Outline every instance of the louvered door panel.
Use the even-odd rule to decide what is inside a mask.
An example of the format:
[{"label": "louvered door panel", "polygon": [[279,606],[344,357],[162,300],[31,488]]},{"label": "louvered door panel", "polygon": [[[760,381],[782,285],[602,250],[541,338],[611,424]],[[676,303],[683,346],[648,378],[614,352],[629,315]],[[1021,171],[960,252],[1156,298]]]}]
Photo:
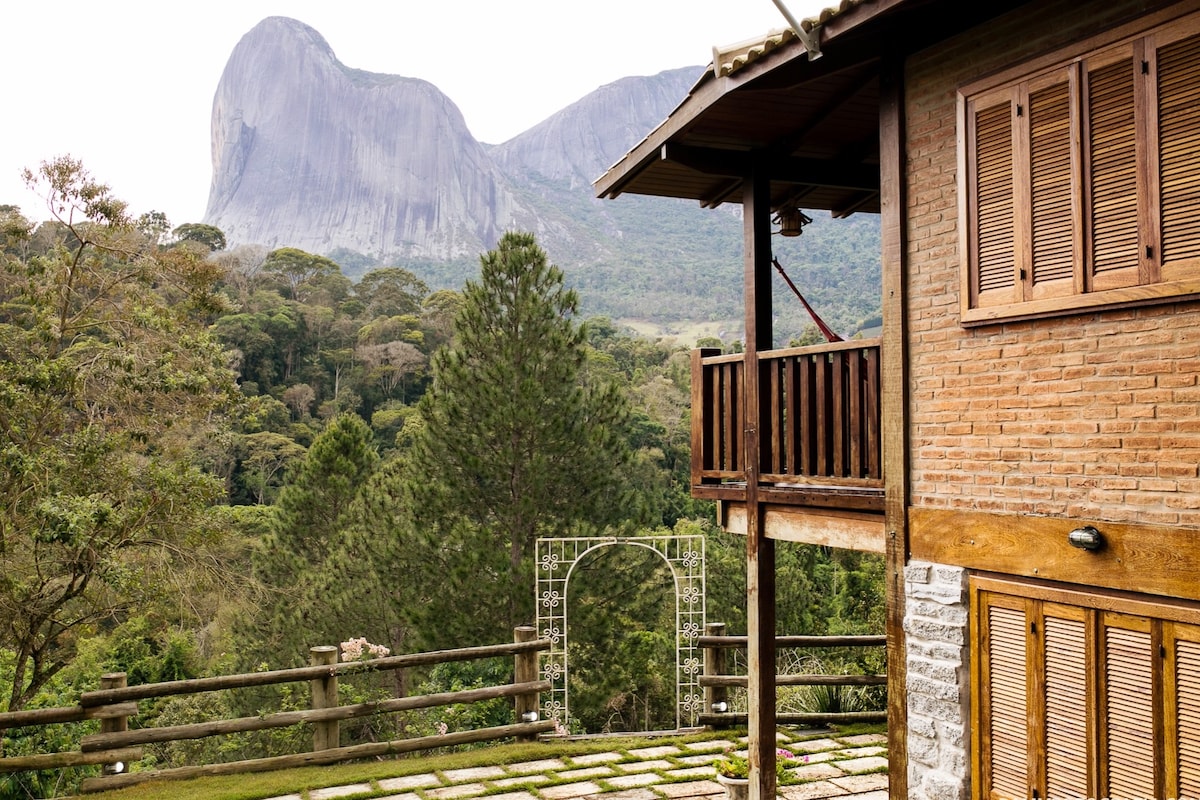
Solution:
[{"label": "louvered door panel", "polygon": [[976,299],[979,306],[1010,303],[1017,301],[1015,276],[1012,114],[1012,102],[1005,102],[976,111],[974,167],[975,186],[974,267]]},{"label": "louvered door panel", "polygon": [[1028,796],[1028,730],[1026,615],[1023,610],[993,605],[988,611],[986,692],[990,713],[988,757],[990,768],[989,797],[1011,798]]},{"label": "louvered door panel", "polygon": [[1166,735],[1168,775],[1167,795],[1181,798],[1200,798],[1200,626],[1167,624],[1165,628],[1166,649],[1170,656],[1166,669],[1164,694],[1167,707],[1167,716],[1171,726]]},{"label": "louvered door panel", "polygon": [[1091,754],[1088,718],[1088,677],[1089,669],[1086,612],[1068,607],[1047,605],[1044,612],[1045,694],[1045,737],[1047,798],[1085,798],[1095,796],[1089,787],[1089,765]]},{"label": "louvered door panel", "polygon": [[1032,279],[1027,299],[1036,299],[1073,294],[1076,290],[1076,197],[1078,193],[1073,162],[1071,99],[1070,83],[1065,80],[1031,91],[1029,97],[1029,124],[1031,211]]},{"label": "louvered door panel", "polygon": [[1159,48],[1157,54],[1159,153],[1159,190],[1161,221],[1162,276],[1166,281],[1200,276],[1200,137],[1200,36],[1192,36]]},{"label": "louvered door panel", "polygon": [[1105,614],[1103,634],[1103,724],[1106,738],[1107,792],[1103,795],[1113,800],[1155,797],[1154,723],[1153,670],[1149,622]]},{"label": "louvered door panel", "polygon": [[1139,244],[1138,219],[1138,186],[1133,59],[1125,56],[1089,69],[1087,75],[1088,109],[1087,152],[1088,157],[1091,287],[1093,291],[1136,285],[1138,280]]}]

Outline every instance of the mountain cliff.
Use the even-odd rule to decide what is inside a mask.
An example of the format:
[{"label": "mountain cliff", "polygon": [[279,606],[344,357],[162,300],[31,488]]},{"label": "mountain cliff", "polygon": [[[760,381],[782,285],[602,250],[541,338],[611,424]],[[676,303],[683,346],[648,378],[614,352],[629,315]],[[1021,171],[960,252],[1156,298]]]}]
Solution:
[{"label": "mountain cliff", "polygon": [[270,17],[258,24],[235,46],[218,85],[212,112],[213,180],[204,221],[222,228],[230,241],[292,246],[322,254],[342,247],[364,253],[449,258],[476,253],[490,245],[521,216],[506,183],[482,145],[472,138],[457,107],[433,85],[423,80],[353,70],[338,62],[327,42],[313,29],[290,18]]}]

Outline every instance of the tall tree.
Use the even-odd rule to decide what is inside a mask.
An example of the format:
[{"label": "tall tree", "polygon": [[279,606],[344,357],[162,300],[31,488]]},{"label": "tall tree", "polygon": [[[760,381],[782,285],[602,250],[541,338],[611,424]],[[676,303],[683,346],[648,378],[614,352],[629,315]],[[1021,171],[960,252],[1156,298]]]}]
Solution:
[{"label": "tall tree", "polygon": [[[489,629],[472,631],[474,635],[503,636],[532,615],[532,548],[537,537],[569,534],[579,524],[603,525],[621,516],[622,469],[629,455],[622,431],[627,415],[625,400],[613,382],[585,383],[586,332],[572,320],[579,302],[575,292],[564,287],[562,271],[551,264],[531,233],[508,233],[481,260],[480,282],[467,282],[452,345],[438,351],[433,358],[433,381],[420,406],[424,423],[415,436],[406,486],[415,530],[424,534],[438,565],[433,575],[465,593],[461,598],[446,589],[431,588],[429,611],[444,597],[462,606],[467,595],[491,594],[491,602],[473,608],[497,608],[497,618],[477,612],[472,621]],[[424,634],[446,634],[446,625],[433,630],[427,624]]]},{"label": "tall tree", "polygon": [[352,413],[337,416],[314,441],[295,477],[280,492],[271,529],[255,561],[255,571],[268,594],[262,610],[250,626],[256,629],[257,659],[264,649],[285,666],[303,662],[307,646],[326,643],[313,640],[315,622],[321,614],[318,608],[304,601],[304,584],[321,571],[328,556],[338,548],[351,504],[378,464],[378,456],[372,445],[372,432],[365,422]]},{"label": "tall tree", "polygon": [[[201,536],[204,512],[222,491],[220,480],[200,472],[190,460],[189,441],[235,392],[222,350],[205,329],[203,316],[210,311],[215,273],[193,253],[165,253],[134,227],[121,201],[74,160],[64,156],[25,174],[28,183],[45,194],[54,221],[30,248],[10,247],[0,259],[0,546],[0,645],[15,657],[14,682],[6,688],[8,709],[19,709],[74,658],[76,642],[104,620],[118,619],[143,599],[154,570],[188,556],[191,538]],[[20,236],[20,226],[7,225],[8,233]]]}]

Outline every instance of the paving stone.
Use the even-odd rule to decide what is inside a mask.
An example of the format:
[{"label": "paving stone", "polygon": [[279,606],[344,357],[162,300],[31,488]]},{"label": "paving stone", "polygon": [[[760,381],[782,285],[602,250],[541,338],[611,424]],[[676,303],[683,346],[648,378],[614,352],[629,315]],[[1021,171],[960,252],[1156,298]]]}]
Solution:
[{"label": "paving stone", "polygon": [[303,800],[300,794],[289,794],[288,795],[278,796],[273,798],[269,798],[266,800]]},{"label": "paving stone", "polygon": [[741,743],[725,739],[720,740],[711,740],[689,743],[683,745],[684,749],[700,752],[716,752],[735,748]]},{"label": "paving stone", "polygon": [[576,766],[587,766],[606,763],[623,760],[624,756],[620,753],[610,752],[571,756],[569,759],[572,764]]},{"label": "paving stone", "polygon": [[673,762],[663,759],[624,763],[615,765],[616,769],[620,770],[627,773],[669,769],[675,766]]},{"label": "paving stone", "polygon": [[357,784],[337,786],[328,788],[309,790],[309,800],[331,800],[334,798],[341,798],[359,794],[368,794],[375,791],[370,783],[361,783]]},{"label": "paving stone", "polygon": [[887,745],[887,736],[883,734],[861,734],[852,736],[838,737],[840,741],[847,745],[855,746],[878,745]]},{"label": "paving stone", "polygon": [[689,766],[698,766],[707,764],[711,764],[723,757],[721,753],[710,753],[691,756],[685,756],[675,759],[678,763]]},{"label": "paving stone", "polygon": [[777,793],[786,800],[818,800],[831,797],[843,797],[849,794],[848,791],[828,781],[818,781],[806,784],[782,786]]},{"label": "paving stone", "polygon": [[886,756],[887,748],[874,746],[867,746],[865,747],[858,747],[846,749],[841,751],[844,756],[854,758],[859,758],[871,756]]},{"label": "paving stone", "polygon": [[882,790],[853,795],[853,800],[889,800],[890,796],[888,790]]},{"label": "paving stone", "polygon": [[860,773],[879,771],[888,769],[888,759],[875,756],[833,762],[837,765],[836,766],[848,773]]},{"label": "paving stone", "polygon": [[710,766],[699,766],[669,771],[665,773],[667,777],[675,779],[680,778],[706,778],[715,776],[715,769]]},{"label": "paving stone", "polygon": [[504,768],[499,766],[487,766],[459,769],[445,770],[441,773],[447,783],[462,783],[499,778],[508,774]]},{"label": "paving stone", "polygon": [[545,759],[511,764],[507,765],[507,770],[511,773],[519,774],[536,772],[555,771],[566,768],[566,763],[560,759],[555,758],[553,759]]},{"label": "paving stone", "polygon": [[421,800],[420,796],[414,792],[405,792],[407,793],[396,794],[378,798],[374,798],[374,800]]},{"label": "paving stone", "polygon": [[828,750],[838,750],[845,749],[844,745],[830,738],[822,738],[812,740],[792,742],[788,748],[795,753],[811,753]]},{"label": "paving stone", "polygon": [[602,791],[601,787],[593,782],[577,782],[548,787],[539,790],[539,795],[547,800],[564,800],[568,798],[575,798],[598,793]]},{"label": "paving stone", "polygon": [[441,785],[441,780],[435,775],[430,773],[419,774],[378,780],[377,782],[381,789],[388,791],[423,788]]},{"label": "paving stone", "polygon": [[607,776],[613,774],[613,769],[607,766],[597,766],[561,771],[557,773],[557,777],[564,780],[576,780],[584,778]]},{"label": "paving stone", "polygon": [[703,795],[724,794],[724,787],[714,781],[706,780],[690,782],[665,784],[656,787],[657,791],[669,798],[688,798]]},{"label": "paving stone", "polygon": [[647,759],[679,754],[681,751],[679,747],[672,745],[661,746],[633,749],[627,751],[632,757]]},{"label": "paving stone", "polygon": [[802,764],[814,764],[841,758],[846,751],[828,751],[824,752],[820,752],[798,755],[794,760]]},{"label": "paving stone", "polygon": [[845,774],[842,770],[830,763],[818,763],[801,766],[787,771],[797,779],[803,781],[817,780],[841,777]]},{"label": "paving stone", "polygon": [[552,778],[543,774],[529,774],[497,780],[491,782],[494,787],[505,788],[520,785],[537,784],[549,782]]},{"label": "paving stone", "polygon": [[486,792],[486,786],[481,783],[468,783],[459,785],[430,789],[425,791],[426,797],[447,800],[454,798],[472,797]]},{"label": "paving stone", "polygon": [[639,788],[634,788],[616,792],[610,792],[598,795],[587,796],[587,800],[630,800],[660,800],[659,795],[649,789]]},{"label": "paving stone", "polygon": [[887,790],[889,783],[887,773],[875,773],[871,774],[847,776],[842,778],[831,779],[831,782],[851,792],[855,793],[882,790]]},{"label": "paving stone", "polygon": [[504,793],[489,796],[488,800],[537,800],[537,795],[527,791],[517,791],[515,792]]},{"label": "paving stone", "polygon": [[[650,772],[644,772],[640,773],[623,775],[613,777],[606,780],[608,784],[621,789],[652,785],[652,784],[661,783],[664,779],[656,773]],[[604,797],[610,797],[607,793]]]}]

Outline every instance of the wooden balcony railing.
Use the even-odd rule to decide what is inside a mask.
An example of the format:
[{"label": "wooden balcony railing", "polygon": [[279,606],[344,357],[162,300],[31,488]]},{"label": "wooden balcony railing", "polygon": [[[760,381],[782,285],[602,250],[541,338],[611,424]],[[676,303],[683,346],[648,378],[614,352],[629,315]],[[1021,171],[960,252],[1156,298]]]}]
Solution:
[{"label": "wooden balcony railing", "polygon": [[[760,484],[780,486],[881,489],[883,485],[881,450],[880,390],[880,339],[869,339],[763,352],[759,354],[760,382]],[[745,482],[744,354],[720,355],[717,349],[692,350],[692,482],[694,494],[703,495],[702,485]]]}]

